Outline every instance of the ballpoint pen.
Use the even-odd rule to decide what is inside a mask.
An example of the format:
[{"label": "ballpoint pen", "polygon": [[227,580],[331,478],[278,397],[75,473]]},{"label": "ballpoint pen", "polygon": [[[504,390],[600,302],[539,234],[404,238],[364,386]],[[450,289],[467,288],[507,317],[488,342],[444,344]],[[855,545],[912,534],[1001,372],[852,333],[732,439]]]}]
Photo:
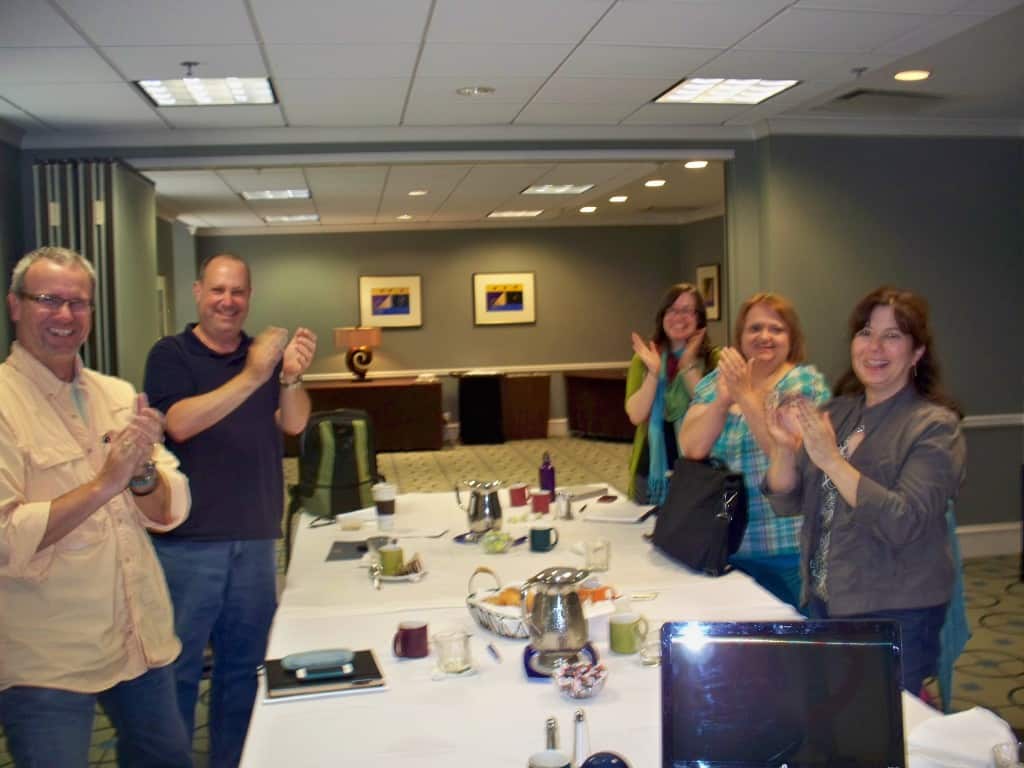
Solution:
[{"label": "ballpoint pen", "polygon": [[502,658],[497,649],[493,643],[488,643],[486,647],[490,655],[494,658],[496,662],[500,663],[502,662]]}]

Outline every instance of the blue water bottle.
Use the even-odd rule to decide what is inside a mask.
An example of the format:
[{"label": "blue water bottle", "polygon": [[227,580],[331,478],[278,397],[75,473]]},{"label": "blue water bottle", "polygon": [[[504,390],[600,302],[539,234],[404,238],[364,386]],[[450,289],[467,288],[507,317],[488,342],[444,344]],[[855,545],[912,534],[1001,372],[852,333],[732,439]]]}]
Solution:
[{"label": "blue water bottle", "polygon": [[548,491],[553,494],[555,490],[555,469],[551,462],[549,452],[544,452],[541,464],[539,470],[539,485],[542,491]]}]

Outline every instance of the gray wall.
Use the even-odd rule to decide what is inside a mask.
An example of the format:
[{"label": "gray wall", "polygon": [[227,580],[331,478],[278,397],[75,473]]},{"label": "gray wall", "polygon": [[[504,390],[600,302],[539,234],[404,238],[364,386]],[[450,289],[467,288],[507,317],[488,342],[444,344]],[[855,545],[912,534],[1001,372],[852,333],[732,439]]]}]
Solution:
[{"label": "gray wall", "polygon": [[116,166],[113,175],[113,241],[115,288],[115,314],[118,363],[118,375],[141,389],[146,357],[151,346],[160,335],[156,294],[157,255],[155,191],[151,183],[124,167]]},{"label": "gray wall", "polygon": [[[543,229],[245,237],[198,237],[198,258],[223,251],[237,252],[249,260],[253,270],[254,296],[249,325],[253,331],[271,322],[289,327],[304,324],[316,331],[322,342],[311,372],[345,371],[343,356],[329,348],[332,327],[359,324],[358,276],[418,274],[423,278],[423,327],[411,329],[386,329],[373,368],[380,370],[431,368],[463,369],[473,367],[629,360],[629,330],[649,333],[653,304],[671,281],[679,280],[677,229],[667,227]],[[470,284],[474,272],[533,271],[536,279],[536,323],[530,325],[474,326]]]},{"label": "gray wall", "polygon": [[[6,295],[10,279],[10,274],[23,249],[20,224],[22,219],[19,156],[18,149],[0,140],[0,265],[3,271],[3,295]],[[13,335],[13,330],[5,307],[0,325],[0,358],[6,357],[8,347]]]},{"label": "gray wall", "polygon": [[173,252],[173,268],[168,280],[172,298],[172,330],[176,332],[182,330],[187,322],[194,320],[195,313],[191,290],[196,274],[196,252],[195,239],[186,226],[176,221],[171,228],[171,245]]},{"label": "gray wall", "polygon": [[[869,290],[886,283],[908,287],[924,295],[931,303],[936,342],[951,393],[960,400],[969,416],[1024,411],[1024,316],[1019,297],[1024,278],[1023,142],[1015,140],[918,139],[774,137],[738,153],[730,179],[730,260],[734,303],[760,288],[777,290],[794,300],[807,330],[809,357],[833,383],[849,363],[846,318],[854,303]],[[961,524],[1020,519],[1021,428],[968,429],[969,477],[958,506]]]},{"label": "gray wall", "polygon": [[728,344],[728,331],[731,308],[728,299],[726,288],[727,283],[725,249],[725,223],[723,217],[717,217],[690,224],[680,228],[680,255],[681,279],[695,284],[697,267],[707,265],[718,265],[720,269],[720,312],[718,321],[709,320],[708,325],[709,338],[714,345],[723,346]]}]

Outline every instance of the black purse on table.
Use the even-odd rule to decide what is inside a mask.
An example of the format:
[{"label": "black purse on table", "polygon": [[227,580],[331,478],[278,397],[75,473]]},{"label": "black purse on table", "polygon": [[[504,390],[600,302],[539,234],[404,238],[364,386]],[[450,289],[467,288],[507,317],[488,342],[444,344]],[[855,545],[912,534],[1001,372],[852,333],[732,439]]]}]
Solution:
[{"label": "black purse on table", "polygon": [[697,461],[680,457],[675,464],[666,499],[657,512],[657,520],[651,539],[655,547],[687,567],[711,576],[720,576],[729,571],[728,557],[737,551],[742,541],[748,521],[746,490],[741,473],[733,472],[722,462],[716,459]]}]

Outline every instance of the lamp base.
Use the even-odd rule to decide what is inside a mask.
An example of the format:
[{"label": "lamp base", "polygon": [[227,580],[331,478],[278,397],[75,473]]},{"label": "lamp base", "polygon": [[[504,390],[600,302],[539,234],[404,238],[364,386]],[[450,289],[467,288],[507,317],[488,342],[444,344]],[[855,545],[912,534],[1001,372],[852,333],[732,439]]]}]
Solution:
[{"label": "lamp base", "polygon": [[347,366],[358,380],[365,380],[373,358],[372,348],[365,346],[349,347],[345,360]]}]

